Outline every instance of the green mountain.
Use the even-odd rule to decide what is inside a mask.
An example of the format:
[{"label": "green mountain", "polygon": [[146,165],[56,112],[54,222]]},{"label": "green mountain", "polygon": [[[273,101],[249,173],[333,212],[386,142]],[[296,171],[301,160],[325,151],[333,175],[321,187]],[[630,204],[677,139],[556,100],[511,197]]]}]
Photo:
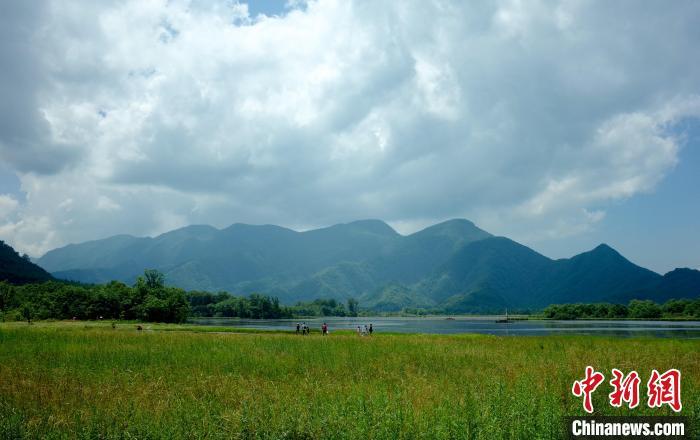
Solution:
[{"label": "green mountain", "polygon": [[22,257],[10,246],[0,240],[0,281],[7,281],[13,284],[21,284],[46,281],[52,279],[52,276],[42,268],[31,262],[27,256]]},{"label": "green mountain", "polygon": [[546,296],[545,300],[556,303],[568,303],[580,301],[583,296],[589,302],[600,302],[605,301],[626,303],[631,299],[646,299],[652,297],[656,298],[660,293],[657,288],[662,279],[658,274],[633,264],[608,245],[602,244],[590,251],[580,254],[572,258],[556,261],[556,269],[552,272],[549,284],[543,292]]},{"label": "green mountain", "polygon": [[548,271],[552,270],[553,261],[525,246],[503,237],[491,237],[467,244],[460,249],[430,277],[421,283],[420,289],[424,291],[439,304],[443,304],[446,309],[453,312],[480,312],[499,309],[509,306],[513,308],[527,308],[536,305],[540,288],[547,277]]},{"label": "green mountain", "polygon": [[[627,302],[631,299],[656,299],[668,297],[667,290],[661,284],[664,278],[653,272],[635,265],[605,244],[569,259],[552,260],[525,246],[503,237],[493,237],[472,243],[462,248],[442,267],[422,283],[420,289],[450,312],[477,312],[501,309],[505,306],[518,309],[540,308],[553,303],[596,302]],[[680,297],[700,295],[700,283],[691,282],[676,291]]]},{"label": "green mountain", "polygon": [[681,298],[695,295],[700,297],[700,271],[686,268],[678,268],[665,274],[659,283],[657,289],[662,295],[659,299],[663,301],[674,298]]},{"label": "green mountain", "polygon": [[663,300],[673,297],[694,297],[700,295],[700,271],[680,268],[663,276],[633,264],[609,246],[603,245],[569,259],[553,260],[505,237],[495,237],[466,220],[456,219],[434,225],[411,235],[401,236],[383,221],[365,220],[302,232],[277,226],[236,224],[221,230],[208,226],[188,226],[153,238],[122,235],[100,240],[66,246],[49,252],[37,262],[59,278],[88,282],[105,282],[115,279],[130,283],[146,268],[156,268],[164,272],[169,283],[186,289],[225,290],[239,294],[259,292],[277,296],[285,303],[322,298],[359,298],[362,306],[381,311],[391,311],[417,307],[442,309],[452,312],[494,312],[507,307],[517,309],[538,308],[555,303],[607,301],[626,302],[632,298]]}]

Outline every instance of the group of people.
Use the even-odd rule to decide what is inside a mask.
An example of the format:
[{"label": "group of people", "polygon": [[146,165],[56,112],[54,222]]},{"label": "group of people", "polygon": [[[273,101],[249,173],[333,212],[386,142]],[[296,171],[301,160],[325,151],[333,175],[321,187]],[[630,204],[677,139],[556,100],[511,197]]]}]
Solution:
[{"label": "group of people", "polygon": [[370,322],[369,326],[365,324],[364,327],[362,327],[358,325],[357,328],[357,334],[361,336],[367,336],[367,335],[371,336],[373,332],[373,327],[371,323]]},{"label": "group of people", "polygon": [[304,322],[300,323],[296,323],[296,333],[299,334],[305,335],[309,334],[310,330],[309,326]]},{"label": "group of people", "polygon": [[[369,326],[365,324],[364,326],[357,325],[357,331],[358,335],[363,336],[372,335],[373,331],[373,326],[370,322]],[[304,322],[296,322],[296,334],[306,335],[310,334],[310,327]],[[328,323],[324,322],[321,327],[321,332],[323,336],[329,335],[329,328]]]}]

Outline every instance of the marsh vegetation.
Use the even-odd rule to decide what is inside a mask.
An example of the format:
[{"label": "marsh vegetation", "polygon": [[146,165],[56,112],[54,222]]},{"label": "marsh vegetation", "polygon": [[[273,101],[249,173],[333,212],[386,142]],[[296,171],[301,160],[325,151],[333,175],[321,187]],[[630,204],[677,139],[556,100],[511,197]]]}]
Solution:
[{"label": "marsh vegetation", "polygon": [[[5,438],[440,438],[516,439],[560,438],[562,430],[561,416],[582,414],[581,401],[570,394],[571,385],[589,364],[608,374],[613,367],[646,375],[652,369],[680,369],[683,373],[683,414],[697,424],[700,420],[700,340],[563,336],[509,338],[478,335],[377,335],[362,338],[351,333],[335,332],[329,337],[300,337],[283,333],[241,331],[234,329],[144,324],[144,331],[135,331],[135,324],[117,324],[114,330],[109,323],[60,322],[56,323],[0,323],[0,430]],[[614,409],[607,404],[607,390],[593,394],[597,414],[671,414],[669,409]]]}]

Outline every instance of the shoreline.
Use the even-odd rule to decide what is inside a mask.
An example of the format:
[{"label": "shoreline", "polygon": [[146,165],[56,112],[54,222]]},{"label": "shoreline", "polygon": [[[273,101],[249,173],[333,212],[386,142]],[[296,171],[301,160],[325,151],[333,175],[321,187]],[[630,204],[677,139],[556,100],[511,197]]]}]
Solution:
[{"label": "shoreline", "polygon": [[[29,326],[26,322],[17,321],[11,322],[0,322],[0,331],[21,329],[107,331],[114,331],[120,334],[128,333],[139,334],[172,333],[227,334],[244,335],[286,335],[305,338],[297,333],[291,328],[267,328],[245,327],[188,323],[154,323],[130,321],[102,321],[45,320],[32,322]],[[505,334],[485,332],[469,331],[448,333],[391,331],[382,329],[377,331],[371,336],[361,336],[368,339],[387,336],[412,337],[454,337],[537,338],[569,338],[632,339],[661,339],[678,341],[700,339],[696,338],[665,336],[657,336],[649,334],[643,334],[644,330],[636,330],[642,334],[637,334],[632,330],[630,334],[590,333],[582,333],[565,331],[537,334]],[[328,339],[333,339],[333,336],[359,337],[354,329],[342,329],[334,329]],[[321,330],[314,327],[311,330],[311,336],[321,336]]]},{"label": "shoreline", "polygon": [[[187,322],[192,322],[193,320],[208,319],[215,320],[219,319],[224,320],[269,321],[283,321],[310,320],[315,319],[319,320],[328,319],[414,319],[418,320],[427,319],[487,321],[492,320],[502,319],[504,315],[369,315],[365,316],[306,316],[287,318],[251,318],[229,317],[190,317]],[[548,318],[539,316],[519,315],[509,315],[508,321],[541,321],[564,322],[591,321],[626,321],[657,322],[696,322],[700,323],[700,319],[691,317],[646,318],[580,318],[567,320]]]}]

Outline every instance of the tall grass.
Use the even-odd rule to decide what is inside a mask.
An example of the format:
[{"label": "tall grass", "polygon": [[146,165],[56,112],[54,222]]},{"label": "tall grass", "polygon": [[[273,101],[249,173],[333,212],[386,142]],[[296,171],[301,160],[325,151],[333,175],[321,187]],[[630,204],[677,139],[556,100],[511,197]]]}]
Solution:
[{"label": "tall grass", "polygon": [[[583,414],[580,400],[571,396],[571,382],[582,377],[586,365],[593,365],[610,377],[610,368],[637,369],[645,382],[652,368],[662,371],[674,367],[683,371],[683,413],[697,425],[700,420],[700,340],[620,339],[583,336],[501,337],[478,335],[378,335],[363,338],[350,334],[298,336],[289,334],[215,333],[136,331],[133,325],[116,327],[58,323],[40,325],[0,325],[0,432],[3,438],[284,438],[293,439],[420,438],[539,439],[560,438],[563,434],[562,416]],[[594,394],[595,409],[601,414],[672,414],[668,409],[617,410],[607,405],[607,383]]]}]

